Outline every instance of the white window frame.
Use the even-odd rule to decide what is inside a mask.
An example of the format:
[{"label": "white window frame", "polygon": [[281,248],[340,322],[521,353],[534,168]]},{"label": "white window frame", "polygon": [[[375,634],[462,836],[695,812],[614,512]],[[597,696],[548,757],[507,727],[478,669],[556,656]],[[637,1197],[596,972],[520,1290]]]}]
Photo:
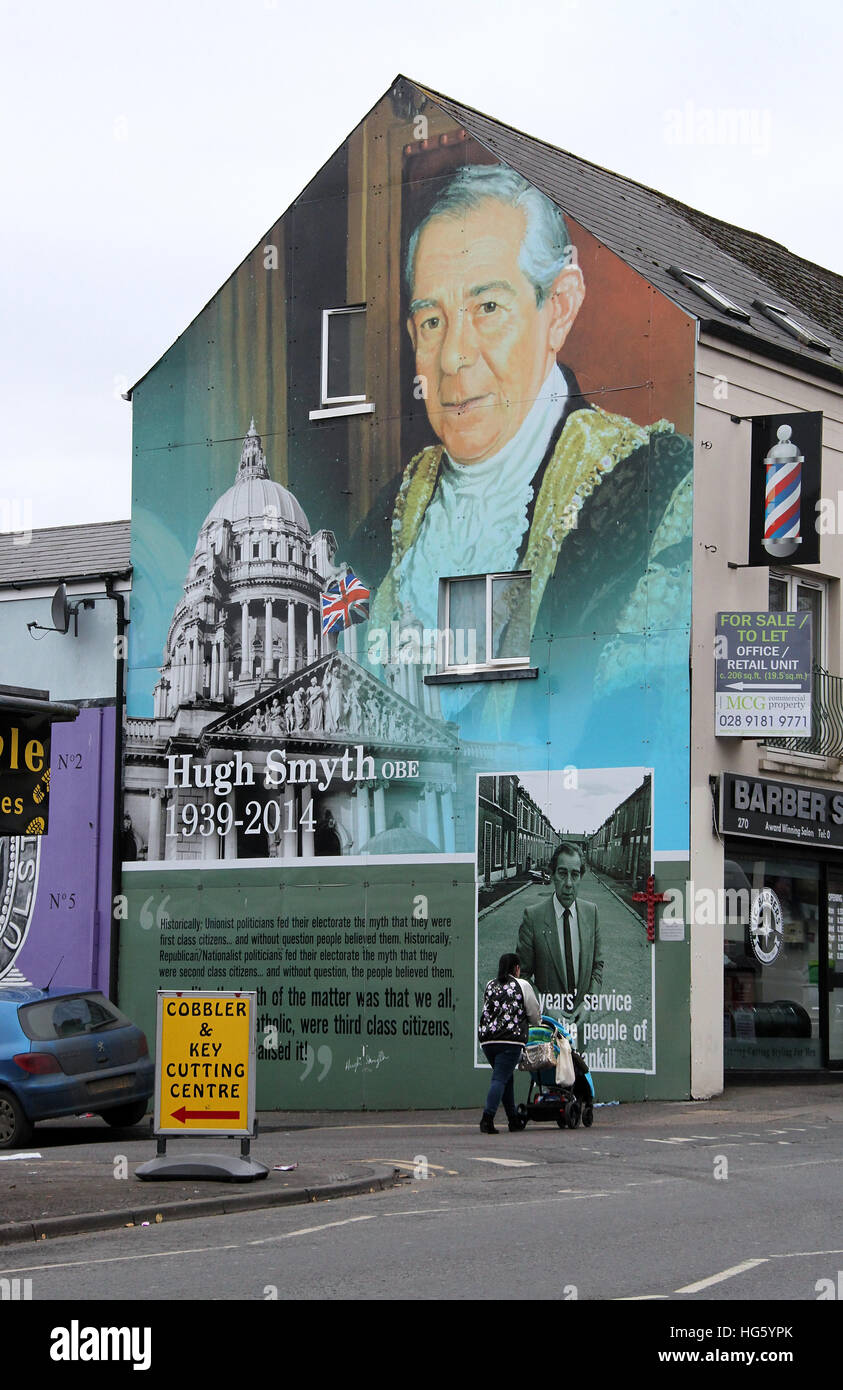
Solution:
[{"label": "white window frame", "polygon": [[[440,579],[440,614],[445,636],[445,662],[441,669],[443,674],[461,673],[467,675],[484,671],[502,671],[527,668],[530,664],[529,650],[523,657],[505,657],[491,658],[487,655],[492,649],[492,605],[493,581],[512,578],[531,578],[531,571],[518,571],[456,576]],[[451,584],[477,579],[486,579],[485,610],[485,647],[487,660],[473,664],[455,664],[452,644],[455,636],[450,624]]]},{"label": "white window frame", "polygon": [[771,321],[775,323],[792,337],[805,345],[825,353],[830,353],[832,349],[829,345],[791,317],[787,309],[765,301],[756,299],[752,302],[754,308]]},{"label": "white window frame", "polygon": [[712,285],[702,276],[696,273],[677,266],[669,266],[668,273],[673,277],[697,294],[703,299],[729,316],[746,321],[750,321],[750,314],[734,303]]},{"label": "white window frame", "polygon": [[[827,580],[796,572],[779,570],[771,567],[769,573],[769,580],[786,584],[787,607],[785,611],[797,611],[797,591],[799,586],[818,591],[821,597],[821,608],[822,626],[820,649],[816,645],[816,634],[812,632],[812,661],[825,670],[829,669],[827,659],[827,647],[829,612],[829,588]],[[768,603],[769,601],[769,583],[768,585]]]},{"label": "white window frame", "polygon": [[366,304],[322,309],[321,314],[320,400],[320,407],[310,411],[308,416],[311,420],[370,413],[374,413],[374,403],[367,401],[365,394],[333,397],[328,395],[329,347],[330,326],[332,318],[339,315],[366,314]]}]

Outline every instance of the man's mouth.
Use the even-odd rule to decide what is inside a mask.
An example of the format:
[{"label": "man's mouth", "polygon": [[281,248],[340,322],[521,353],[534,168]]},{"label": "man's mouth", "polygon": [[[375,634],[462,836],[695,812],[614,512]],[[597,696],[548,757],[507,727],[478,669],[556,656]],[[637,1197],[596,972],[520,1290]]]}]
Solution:
[{"label": "man's mouth", "polygon": [[487,392],[486,394],[451,402],[443,401],[442,404],[445,411],[452,414],[459,415],[470,413],[479,407],[486,404],[491,399]]}]

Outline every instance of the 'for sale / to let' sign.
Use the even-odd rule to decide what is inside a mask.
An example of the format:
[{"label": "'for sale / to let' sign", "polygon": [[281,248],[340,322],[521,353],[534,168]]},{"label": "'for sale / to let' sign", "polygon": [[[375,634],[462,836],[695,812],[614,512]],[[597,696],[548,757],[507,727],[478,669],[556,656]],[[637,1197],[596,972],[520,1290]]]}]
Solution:
[{"label": "'for sale / to let' sign", "polygon": [[253,1134],[254,1125],[255,1055],[255,1018],[256,996],[254,992],[196,992],[158,991],[157,1002],[156,1086],[154,1128],[156,1134],[165,1135],[189,1132],[242,1138]]},{"label": "'for sale / to let' sign", "polygon": [[718,612],[715,640],[715,735],[722,737],[763,737],[811,738],[812,658],[811,613],[799,611],[764,611],[750,613]]}]

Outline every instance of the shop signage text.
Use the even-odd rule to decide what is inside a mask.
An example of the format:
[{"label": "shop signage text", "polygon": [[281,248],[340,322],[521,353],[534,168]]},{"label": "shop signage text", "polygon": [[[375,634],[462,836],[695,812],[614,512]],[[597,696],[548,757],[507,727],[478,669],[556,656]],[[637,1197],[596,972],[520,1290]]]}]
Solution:
[{"label": "shop signage text", "polygon": [[51,723],[47,716],[1,715],[0,720],[0,835],[40,835],[46,833],[48,822]]},{"label": "shop signage text", "polygon": [[768,736],[772,733],[789,738],[809,738],[811,733],[811,614],[806,612],[721,612],[717,613],[715,643],[715,735],[722,737]]},{"label": "shop signage text", "polygon": [[821,788],[807,787],[765,779],[724,773],[721,778],[719,828],[721,833],[773,840],[843,848],[843,791],[837,792]]},{"label": "shop signage text", "polygon": [[158,1000],[156,1063],[155,1134],[163,1135],[190,1132],[231,1136],[251,1136],[254,1127],[255,997],[254,992],[201,992],[159,991]]}]

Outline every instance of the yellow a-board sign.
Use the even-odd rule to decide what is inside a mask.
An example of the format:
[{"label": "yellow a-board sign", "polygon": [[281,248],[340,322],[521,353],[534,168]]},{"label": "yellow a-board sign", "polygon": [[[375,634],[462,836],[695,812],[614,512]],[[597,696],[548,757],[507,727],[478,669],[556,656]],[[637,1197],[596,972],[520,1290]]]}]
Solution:
[{"label": "yellow a-board sign", "polygon": [[154,1131],[156,1135],[194,1133],[234,1137],[252,1136],[254,1129],[256,993],[252,992],[192,991],[158,991]]}]

